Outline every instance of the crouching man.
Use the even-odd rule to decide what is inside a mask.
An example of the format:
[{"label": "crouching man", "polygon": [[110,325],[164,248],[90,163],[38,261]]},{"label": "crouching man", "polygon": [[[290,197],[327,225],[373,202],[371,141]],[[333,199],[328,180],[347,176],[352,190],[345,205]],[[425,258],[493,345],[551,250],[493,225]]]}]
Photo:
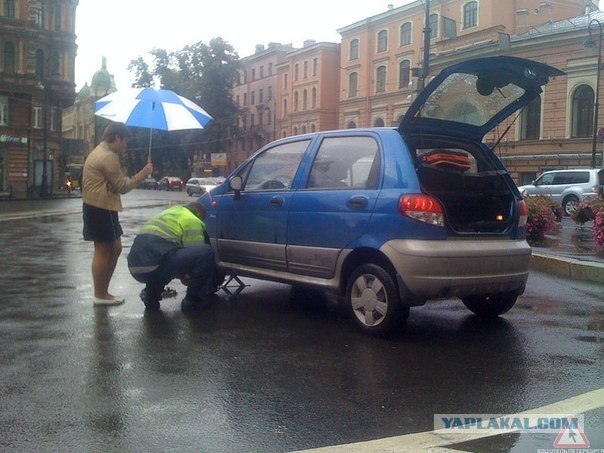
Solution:
[{"label": "crouching man", "polygon": [[146,222],[135,239],[127,259],[130,272],[136,280],[146,285],[141,294],[141,298],[146,308],[152,310],[159,310],[161,297],[165,285],[177,277],[188,284],[186,295],[181,304],[182,311],[198,308],[204,299],[214,292],[216,284],[214,255],[210,245],[204,222],[205,210],[201,204],[193,202],[186,205],[170,207]]}]

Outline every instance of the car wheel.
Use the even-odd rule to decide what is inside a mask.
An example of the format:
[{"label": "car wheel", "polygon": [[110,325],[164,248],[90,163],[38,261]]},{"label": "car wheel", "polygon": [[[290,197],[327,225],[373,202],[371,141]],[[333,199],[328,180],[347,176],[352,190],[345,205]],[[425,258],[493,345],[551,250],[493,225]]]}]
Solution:
[{"label": "car wheel", "polygon": [[347,302],[352,314],[353,318],[362,330],[370,334],[378,336],[386,336],[390,334],[397,328],[403,325],[409,314],[409,307],[402,304],[393,278],[386,270],[376,264],[366,264],[360,266],[352,273],[347,286],[346,296]]},{"label": "car wheel", "polygon": [[567,216],[571,216],[578,207],[579,205],[579,200],[576,196],[572,195],[570,195],[563,200],[562,207],[564,212]]},{"label": "car wheel", "polygon": [[485,318],[492,318],[508,312],[513,307],[517,300],[518,295],[513,292],[508,293],[502,293],[484,296],[471,296],[462,298],[462,301],[467,308],[478,316]]}]

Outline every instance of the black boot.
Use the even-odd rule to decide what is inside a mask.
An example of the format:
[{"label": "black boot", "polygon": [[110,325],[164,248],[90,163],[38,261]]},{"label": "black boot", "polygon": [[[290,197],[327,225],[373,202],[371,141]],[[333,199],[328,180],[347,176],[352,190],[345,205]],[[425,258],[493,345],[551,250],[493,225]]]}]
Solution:
[{"label": "black boot", "polygon": [[160,310],[160,305],[159,300],[161,300],[161,288],[159,291],[151,285],[147,285],[140,293],[140,297],[144,304],[146,309],[153,310]]}]

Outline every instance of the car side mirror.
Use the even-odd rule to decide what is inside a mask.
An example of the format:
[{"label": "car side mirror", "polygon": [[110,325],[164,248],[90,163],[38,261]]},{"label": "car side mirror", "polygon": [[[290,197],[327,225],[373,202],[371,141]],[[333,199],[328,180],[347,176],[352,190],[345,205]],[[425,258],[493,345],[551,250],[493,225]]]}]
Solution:
[{"label": "car side mirror", "polygon": [[242,176],[235,176],[229,180],[229,186],[234,192],[234,198],[238,200],[241,196],[241,192],[243,185],[243,181],[241,177]]}]

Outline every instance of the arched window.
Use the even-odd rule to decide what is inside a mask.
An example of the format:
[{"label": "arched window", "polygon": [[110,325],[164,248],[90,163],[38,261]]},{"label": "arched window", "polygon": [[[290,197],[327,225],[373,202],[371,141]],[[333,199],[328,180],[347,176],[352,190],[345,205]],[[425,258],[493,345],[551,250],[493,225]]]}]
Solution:
[{"label": "arched window", "polygon": [[303,91],[302,110],[305,111],[308,109],[308,94],[307,89],[304,89]]},{"label": "arched window", "polygon": [[407,22],[402,25],[401,24],[400,33],[400,44],[401,46],[410,45],[412,41],[412,26],[411,22]]},{"label": "arched window", "polygon": [[296,126],[294,126],[293,130],[293,134],[296,135],[298,135],[298,127]]},{"label": "arched window", "polygon": [[350,52],[349,59],[351,60],[355,60],[359,58],[359,40],[357,39],[353,39],[350,43]]},{"label": "arched window", "polygon": [[312,123],[310,128],[311,132],[315,132],[316,130],[316,125],[313,123]]},{"label": "arched window", "polygon": [[374,122],[374,127],[384,127],[385,124],[383,119],[381,118],[376,118]]},{"label": "arched window", "polygon": [[581,85],[574,91],[572,98],[572,129],[571,133],[572,137],[586,137],[592,134],[593,125],[594,103],[594,91],[589,85]]},{"label": "arched window", "polygon": [[317,88],[315,87],[312,88],[311,101],[311,108],[313,108],[313,109],[317,107]]},{"label": "arched window", "polygon": [[438,37],[438,26],[439,22],[438,18],[438,14],[430,14],[429,19],[429,23],[431,30],[431,35],[430,33],[431,38],[435,38]]},{"label": "arched window", "polygon": [[349,129],[353,129],[357,127],[355,122],[354,121],[350,121],[348,122],[346,127]]},{"label": "arched window", "polygon": [[301,133],[304,134],[307,132],[306,125],[302,125],[301,129]]},{"label": "arched window", "polygon": [[358,73],[354,72],[350,74],[349,73],[348,88],[348,97],[351,98],[357,96],[358,88]]},{"label": "arched window", "polygon": [[5,73],[15,73],[16,58],[15,47],[14,43],[10,42],[5,42],[4,47],[4,59],[3,64]]},{"label": "arched window", "polygon": [[284,99],[283,102],[283,117],[286,117],[288,113],[288,104],[287,99]]},{"label": "arched window", "polygon": [[378,32],[377,39],[377,52],[382,52],[387,51],[388,47],[388,34],[387,30],[380,30],[382,31]]},{"label": "arched window", "polygon": [[463,6],[463,28],[465,29],[475,27],[478,25],[478,1],[470,1]]},{"label": "arched window", "polygon": [[399,63],[399,88],[407,88],[409,84],[410,80],[410,60],[404,60]]},{"label": "arched window", "polygon": [[296,112],[298,111],[299,99],[299,95],[297,91],[295,91],[294,94],[294,102],[293,111]]},{"label": "arched window", "polygon": [[521,139],[526,140],[535,140],[539,139],[541,122],[541,97],[537,96],[534,100],[529,103],[524,109],[522,113],[521,130]]},{"label": "arched window", "polygon": [[377,68],[376,73],[376,92],[384,92],[386,89],[386,66],[382,65]]}]

